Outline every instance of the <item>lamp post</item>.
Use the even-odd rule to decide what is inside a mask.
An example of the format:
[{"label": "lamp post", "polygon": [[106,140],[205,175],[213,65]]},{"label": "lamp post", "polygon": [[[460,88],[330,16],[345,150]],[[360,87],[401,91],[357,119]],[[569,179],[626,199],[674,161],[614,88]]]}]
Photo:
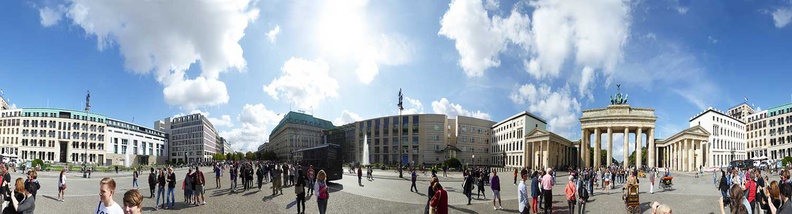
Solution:
[{"label": "lamp post", "polygon": [[[398,163],[399,178],[403,178],[402,165],[402,146],[403,142],[400,140],[398,144],[399,156],[398,158],[399,164]],[[402,91],[400,88],[398,95],[398,102],[397,106],[399,110],[399,116],[396,121],[401,120],[401,114],[403,109],[402,98],[403,96]],[[401,138],[401,127],[399,127],[399,131],[398,138]],[[400,126],[403,126],[403,124],[399,123]]]},{"label": "lamp post", "polygon": [[[83,173],[83,177],[86,178],[87,178],[87,170],[85,169],[87,166],[87,155],[88,157],[87,150],[87,146],[88,148],[87,141],[88,136],[87,133],[86,133],[84,145],[84,156]],[[87,132],[87,126],[88,112],[90,108],[90,91],[88,91],[87,94],[86,99],[85,116],[86,130],[83,130]],[[67,166],[68,168],[68,163]]]},{"label": "lamp post", "polygon": [[472,161],[474,168],[476,164],[475,163],[475,154],[473,154],[472,156],[472,160],[471,163]]}]

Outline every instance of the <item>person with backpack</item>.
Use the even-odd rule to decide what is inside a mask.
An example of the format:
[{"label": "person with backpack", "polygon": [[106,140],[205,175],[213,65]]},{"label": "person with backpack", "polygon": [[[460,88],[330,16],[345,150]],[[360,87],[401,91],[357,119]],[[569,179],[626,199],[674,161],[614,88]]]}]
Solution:
[{"label": "person with backpack", "polygon": [[[473,175],[467,175],[463,184],[463,192],[468,199],[468,201],[467,205],[471,205],[472,196],[472,192],[474,184],[474,179]],[[467,173],[467,170],[464,172]]]},{"label": "person with backpack", "polygon": [[582,214],[585,213],[586,204],[588,199],[589,199],[589,193],[585,186],[579,186],[578,189],[578,194],[579,200],[577,201],[578,203],[578,213]]}]

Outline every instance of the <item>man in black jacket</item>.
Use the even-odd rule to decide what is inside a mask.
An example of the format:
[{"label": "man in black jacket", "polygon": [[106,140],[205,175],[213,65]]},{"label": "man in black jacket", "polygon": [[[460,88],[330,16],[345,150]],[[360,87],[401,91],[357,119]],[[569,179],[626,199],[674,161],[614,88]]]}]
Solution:
[{"label": "man in black jacket", "polygon": [[467,176],[463,184],[463,191],[466,196],[467,196],[468,200],[468,201],[467,205],[471,205],[472,195],[473,186],[474,182],[474,178],[472,174],[471,174]]},{"label": "man in black jacket", "polygon": [[153,167],[152,166],[148,179],[148,183],[150,187],[150,198],[153,198],[153,195],[155,191],[155,187],[157,183],[156,175]]}]

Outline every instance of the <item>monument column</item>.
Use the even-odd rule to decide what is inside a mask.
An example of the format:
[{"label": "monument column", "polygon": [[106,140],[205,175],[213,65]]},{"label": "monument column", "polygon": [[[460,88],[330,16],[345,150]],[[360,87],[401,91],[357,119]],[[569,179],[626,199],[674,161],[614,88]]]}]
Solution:
[{"label": "monument column", "polygon": [[622,167],[625,169],[627,169],[628,165],[629,149],[629,144],[630,146],[629,139],[629,129],[628,127],[624,127],[624,139],[623,144],[624,142],[623,156],[623,160]]},{"label": "monument column", "polygon": [[648,130],[648,138],[649,138],[647,142],[648,144],[648,163],[647,163],[649,168],[655,167],[655,153],[654,134],[654,128],[652,128]]},{"label": "monument column", "polygon": [[607,129],[607,151],[606,160],[607,166],[611,166],[612,162],[612,148],[612,138],[613,136],[612,129],[613,128],[609,127]]},{"label": "monument column", "polygon": [[636,165],[634,166],[638,167],[642,166],[642,159],[641,161],[642,153],[642,137],[643,139],[642,132],[642,127],[639,127],[637,131],[636,138],[636,143],[635,154],[636,162],[635,160]]},{"label": "monument column", "polygon": [[585,167],[586,167],[585,162],[586,158],[585,157],[585,152],[584,148],[586,136],[587,132],[586,129],[582,129],[581,132],[581,137],[579,145],[579,157],[580,155],[578,166],[582,168]]},{"label": "monument column", "polygon": [[595,143],[593,161],[594,163],[593,167],[596,168],[600,167],[601,165],[601,132],[599,128],[594,129]]}]

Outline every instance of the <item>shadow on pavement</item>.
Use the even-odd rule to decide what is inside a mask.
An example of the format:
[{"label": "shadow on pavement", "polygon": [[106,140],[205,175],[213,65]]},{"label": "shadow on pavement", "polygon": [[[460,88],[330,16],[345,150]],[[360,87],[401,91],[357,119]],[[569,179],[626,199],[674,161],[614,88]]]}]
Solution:
[{"label": "shadow on pavement", "polygon": [[251,191],[244,194],[243,195],[243,196],[247,196],[253,194],[255,194],[261,191],[259,190],[255,190],[257,191]]},{"label": "shadow on pavement", "polygon": [[326,184],[330,187],[330,191],[329,192],[331,193],[343,190],[344,188],[343,184],[336,183],[330,182],[329,182]]},{"label": "shadow on pavement", "polygon": [[460,207],[449,205],[449,209],[451,209],[464,213],[478,213],[472,210],[467,209]]},{"label": "shadow on pavement", "polygon": [[56,201],[58,201],[58,199],[52,196],[46,195],[41,195],[45,198],[46,198]]},{"label": "shadow on pavement", "polygon": [[278,194],[276,195],[269,195],[262,198],[262,201],[266,202],[267,201],[274,199],[274,198],[279,196],[283,194]]}]

